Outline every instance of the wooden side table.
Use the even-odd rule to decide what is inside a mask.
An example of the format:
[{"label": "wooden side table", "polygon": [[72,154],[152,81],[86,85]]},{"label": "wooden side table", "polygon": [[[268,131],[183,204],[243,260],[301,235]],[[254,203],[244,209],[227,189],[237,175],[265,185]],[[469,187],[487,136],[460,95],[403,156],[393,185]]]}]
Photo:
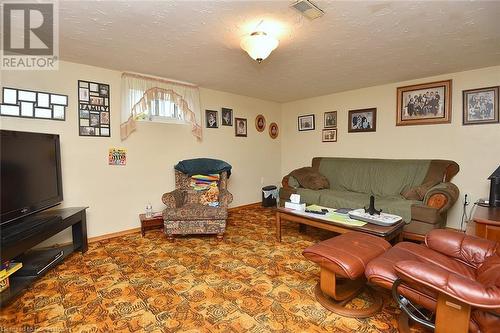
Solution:
[{"label": "wooden side table", "polygon": [[473,215],[473,220],[467,227],[467,234],[469,234],[495,241],[500,241],[500,207],[486,207],[478,206],[475,211]]},{"label": "wooden side table", "polygon": [[142,237],[144,237],[147,230],[149,230],[163,228],[164,222],[163,217],[161,213],[154,213],[152,217],[151,218],[147,218],[145,214],[140,214],[139,216],[141,224],[141,231]]}]

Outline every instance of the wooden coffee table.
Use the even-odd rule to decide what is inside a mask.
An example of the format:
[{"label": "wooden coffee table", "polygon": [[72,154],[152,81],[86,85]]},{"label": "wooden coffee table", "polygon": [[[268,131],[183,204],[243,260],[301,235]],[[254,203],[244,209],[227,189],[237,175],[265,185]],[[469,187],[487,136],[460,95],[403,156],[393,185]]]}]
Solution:
[{"label": "wooden coffee table", "polygon": [[404,224],[404,220],[392,226],[386,227],[368,223],[363,226],[352,226],[341,223],[330,221],[326,221],[322,219],[298,214],[293,210],[279,206],[276,213],[276,234],[278,242],[281,242],[281,227],[282,221],[289,221],[311,226],[326,230],[332,231],[341,234],[353,231],[363,232],[378,236],[390,241],[394,240],[397,242],[402,241],[402,233]]}]

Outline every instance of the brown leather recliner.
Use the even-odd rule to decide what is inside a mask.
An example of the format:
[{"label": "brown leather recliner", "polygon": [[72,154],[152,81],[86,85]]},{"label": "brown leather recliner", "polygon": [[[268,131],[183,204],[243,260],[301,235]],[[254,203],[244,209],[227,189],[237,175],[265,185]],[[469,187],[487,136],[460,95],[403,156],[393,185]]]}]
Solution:
[{"label": "brown leather recliner", "polygon": [[[414,319],[429,327],[434,328],[439,332],[500,332],[500,247],[499,243],[448,230],[438,229],[426,234],[425,245],[406,242],[399,243],[380,256],[370,261],[365,270],[365,274],[369,282],[393,290],[393,294],[404,312]],[[431,323],[434,319],[435,325]]]}]

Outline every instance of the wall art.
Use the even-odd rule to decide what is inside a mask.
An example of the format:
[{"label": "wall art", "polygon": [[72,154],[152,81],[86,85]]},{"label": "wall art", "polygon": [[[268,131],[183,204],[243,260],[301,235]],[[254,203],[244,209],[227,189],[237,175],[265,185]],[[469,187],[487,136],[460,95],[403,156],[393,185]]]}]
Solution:
[{"label": "wall art", "polygon": [[315,128],[315,118],[314,114],[310,114],[312,115],[307,115],[299,116],[298,119],[298,129],[299,131],[303,131],[314,130]]},{"label": "wall art", "polygon": [[265,130],[266,122],[265,118],[263,115],[259,114],[256,118],[255,120],[255,124],[257,131],[262,132]]},{"label": "wall art", "polygon": [[13,88],[3,87],[2,92],[2,104],[0,104],[0,115],[25,118],[33,118],[40,119],[59,120],[64,121],[66,108],[68,104],[68,96],[54,93],[28,90]]},{"label": "wall art", "polygon": [[499,123],[499,86],[495,87],[491,87],[467,90],[463,91],[463,125]]},{"label": "wall art", "polygon": [[247,137],[247,119],[243,118],[235,118],[235,136],[240,137]]},{"label": "wall art", "polygon": [[452,80],[442,81],[401,87],[397,88],[397,115],[396,124],[397,126],[426,124],[451,123],[451,92]]},{"label": "wall art", "polygon": [[122,148],[111,148],[109,149],[108,158],[108,164],[111,165],[119,165],[121,166],[126,165],[126,150]]},{"label": "wall art", "polygon": [[269,126],[269,134],[272,139],[276,139],[277,138],[279,133],[279,129],[277,124],[273,122]]},{"label": "wall art", "polygon": [[224,126],[232,126],[233,124],[233,110],[229,108],[222,108],[221,115],[221,125]]},{"label": "wall art", "polygon": [[377,108],[370,108],[367,109],[350,110],[348,114],[349,119],[348,120],[348,132],[372,132],[376,131],[376,114]]},{"label": "wall art", "polygon": [[324,115],[324,128],[336,128],[337,126],[337,111],[332,111],[330,112],[325,112]]},{"label": "wall art", "polygon": [[90,81],[78,80],[78,92],[79,136],[111,137],[110,124],[110,88],[108,84],[94,82]]},{"label": "wall art", "polygon": [[208,110],[205,111],[206,121],[206,128],[218,128],[218,111]]},{"label": "wall art", "polygon": [[323,129],[322,132],[322,142],[336,142],[337,140],[337,129]]}]

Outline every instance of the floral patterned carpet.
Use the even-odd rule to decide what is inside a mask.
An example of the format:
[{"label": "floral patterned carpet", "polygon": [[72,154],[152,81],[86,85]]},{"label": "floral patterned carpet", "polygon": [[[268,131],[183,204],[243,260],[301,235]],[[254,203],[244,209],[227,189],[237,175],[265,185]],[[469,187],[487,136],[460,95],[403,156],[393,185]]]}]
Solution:
[{"label": "floral patterned carpet", "polygon": [[[397,315],[399,311],[391,301],[386,302],[382,312],[369,319],[353,319],[332,314],[316,302],[313,292],[319,275],[319,268],[301,255],[303,249],[318,241],[334,235],[328,232],[310,228],[304,233],[299,233],[297,224],[292,223],[283,225],[281,244],[275,240],[274,210],[257,207],[249,207],[231,211],[225,241],[219,242],[213,237],[196,236],[179,238],[173,243],[169,243],[160,231],[149,231],[143,239],[139,233],[90,244],[86,254],[75,253],[41,279],[20,297],[2,310],[0,317],[0,331],[27,332],[170,332],[397,332]],[[353,306],[363,305],[364,301],[360,298],[353,300]]]}]

